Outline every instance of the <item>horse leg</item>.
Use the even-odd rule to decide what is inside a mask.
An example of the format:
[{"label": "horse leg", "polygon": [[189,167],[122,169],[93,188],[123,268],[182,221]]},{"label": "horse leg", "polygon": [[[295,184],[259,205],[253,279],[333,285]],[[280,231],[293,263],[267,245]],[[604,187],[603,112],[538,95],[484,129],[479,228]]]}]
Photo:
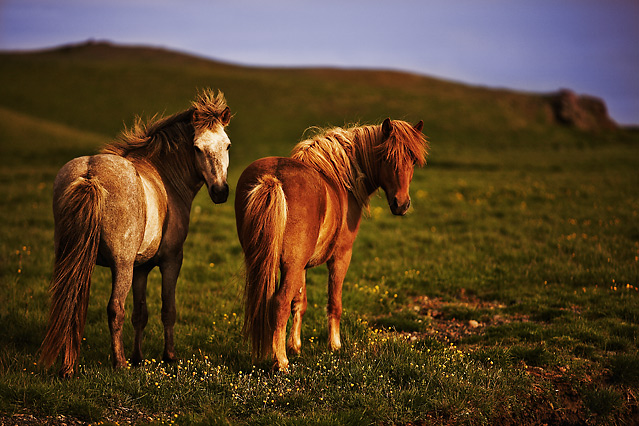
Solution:
[{"label": "horse leg", "polygon": [[164,339],[165,343],[163,357],[163,361],[168,362],[173,362],[177,361],[177,357],[175,353],[174,340],[174,325],[176,321],[176,311],[175,292],[177,281],[181,267],[183,258],[183,254],[181,250],[175,257],[165,261],[160,264],[160,269],[162,276],[162,305],[161,316],[164,329]]},{"label": "horse leg", "polygon": [[148,320],[148,309],[146,301],[147,278],[151,268],[143,266],[134,268],[133,279],[133,307],[132,322],[135,332],[134,348],[131,358],[131,364],[138,366],[143,360],[142,348],[143,332]]},{"label": "horse leg", "polygon": [[304,274],[304,282],[298,291],[295,292],[292,304],[292,308],[293,320],[289,338],[286,348],[297,354],[301,353],[301,333],[302,319],[307,309],[306,278],[306,271]]},{"label": "horse leg", "polygon": [[112,267],[112,293],[107,307],[107,311],[112,343],[113,361],[114,368],[121,368],[127,366],[122,340],[122,331],[125,315],[125,301],[132,284],[133,274],[133,262],[121,262]]},{"label": "horse leg", "polygon": [[329,272],[328,289],[328,303],[327,307],[328,327],[328,342],[331,350],[338,350],[341,348],[340,329],[340,322],[342,311],[342,286],[351,260],[352,250],[348,250],[340,256],[335,256],[327,262]]},{"label": "horse leg", "polygon": [[291,311],[291,305],[296,292],[303,288],[304,283],[305,271],[303,267],[295,268],[282,266],[281,271],[281,281],[280,286],[272,301],[271,313],[274,326],[273,343],[273,352],[276,359],[275,368],[287,372],[289,363],[286,353],[286,327]]}]

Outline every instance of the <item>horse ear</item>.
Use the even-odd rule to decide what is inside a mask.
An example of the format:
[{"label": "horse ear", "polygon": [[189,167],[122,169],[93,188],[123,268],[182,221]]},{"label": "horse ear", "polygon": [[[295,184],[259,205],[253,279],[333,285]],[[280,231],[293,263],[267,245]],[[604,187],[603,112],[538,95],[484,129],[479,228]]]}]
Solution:
[{"label": "horse ear", "polygon": [[386,118],[382,124],[382,131],[385,137],[389,137],[392,131],[392,123],[390,119],[391,118]]},{"label": "horse ear", "polygon": [[230,108],[227,106],[223,112],[221,113],[220,118],[223,125],[225,126],[229,124],[231,117]]},{"label": "horse ear", "polygon": [[423,129],[423,124],[424,126],[423,120],[420,120],[414,127],[415,130],[419,132],[421,132]]}]

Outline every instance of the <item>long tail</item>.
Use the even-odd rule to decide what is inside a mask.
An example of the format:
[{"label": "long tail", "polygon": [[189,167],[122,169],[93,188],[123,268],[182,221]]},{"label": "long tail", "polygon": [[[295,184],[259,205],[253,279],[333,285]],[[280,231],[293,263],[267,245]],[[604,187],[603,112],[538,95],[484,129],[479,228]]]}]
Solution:
[{"label": "long tail", "polygon": [[56,226],[57,240],[53,275],[49,290],[51,299],[51,305],[47,332],[41,347],[40,361],[48,368],[54,364],[61,351],[63,358],[60,373],[63,376],[71,375],[78,355],[86,320],[91,276],[95,266],[100,238],[100,225],[106,191],[96,178],[89,179],[80,176],[68,187],[58,201],[58,222]]},{"label": "long tail", "polygon": [[269,355],[271,351],[273,332],[270,303],[277,286],[279,265],[282,248],[283,238],[287,217],[287,204],[281,181],[271,174],[260,177],[257,185],[248,194],[241,234],[243,238],[243,246],[245,255],[246,279],[244,298],[245,308],[244,335],[251,340],[253,358],[261,359]]}]

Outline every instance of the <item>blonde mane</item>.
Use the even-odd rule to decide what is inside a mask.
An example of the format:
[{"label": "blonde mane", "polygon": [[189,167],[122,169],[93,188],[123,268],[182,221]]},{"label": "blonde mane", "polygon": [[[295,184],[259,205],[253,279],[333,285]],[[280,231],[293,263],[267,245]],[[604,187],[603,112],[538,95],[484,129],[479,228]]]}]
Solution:
[{"label": "blonde mane", "polygon": [[423,134],[404,121],[392,121],[392,129],[387,138],[381,125],[354,126],[345,129],[338,127],[318,132],[315,136],[299,143],[293,148],[291,157],[313,167],[339,186],[352,193],[360,206],[367,207],[370,193],[367,183],[374,187],[378,186],[377,178],[380,161],[387,161],[397,169],[414,165],[423,166],[426,160],[427,150],[427,143]]},{"label": "blonde mane", "polygon": [[201,130],[227,124],[229,117],[226,103],[223,93],[218,91],[216,95],[212,90],[208,89],[200,93],[189,109],[167,117],[158,118],[154,116],[145,123],[140,117],[136,117],[134,124],[131,128],[125,128],[115,141],[107,145],[102,149],[101,153],[122,156],[133,162],[138,170],[145,170],[152,173],[154,169],[171,185],[177,189],[178,194],[188,197],[188,184],[183,177],[195,173],[195,165],[193,143],[196,130]]}]

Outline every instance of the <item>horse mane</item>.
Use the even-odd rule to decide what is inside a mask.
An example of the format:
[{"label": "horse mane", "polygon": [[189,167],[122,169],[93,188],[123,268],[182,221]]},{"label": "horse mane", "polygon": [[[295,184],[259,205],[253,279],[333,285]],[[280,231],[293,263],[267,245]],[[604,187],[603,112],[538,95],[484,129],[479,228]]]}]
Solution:
[{"label": "horse mane", "polygon": [[209,128],[213,128],[218,124],[226,126],[231,118],[225,98],[221,90],[215,94],[212,90],[208,89],[200,92],[198,97],[192,104],[192,108],[194,112],[193,117],[193,124],[196,130],[203,130]]},{"label": "horse mane", "polygon": [[132,127],[124,129],[115,141],[103,147],[102,153],[118,155],[124,157],[132,157],[129,159],[145,159],[149,161],[158,156],[177,150],[188,140],[192,141],[194,134],[194,129],[192,124],[193,108],[167,117],[159,117],[155,115],[144,122],[141,117],[137,116]]},{"label": "horse mane", "polygon": [[384,157],[389,163],[394,165],[398,169],[406,166],[406,163],[411,163],[419,167],[423,167],[426,163],[426,158],[428,154],[428,142],[424,134],[420,131],[416,130],[414,126],[404,121],[397,120],[392,122],[392,130],[387,140],[376,147],[377,152]]},{"label": "horse mane", "polygon": [[136,117],[132,127],[124,129],[114,142],[107,144],[100,153],[122,156],[133,162],[136,168],[144,170],[155,169],[166,180],[165,184],[173,185],[177,190],[178,194],[188,196],[188,185],[184,178],[185,174],[191,175],[196,173],[194,155],[193,141],[196,132],[219,125],[226,126],[229,116],[225,116],[228,108],[223,94],[219,90],[216,95],[212,90],[207,89],[200,92],[190,108],[186,110],[167,117],[159,117],[155,115],[145,122],[140,117]]},{"label": "horse mane", "polygon": [[392,128],[387,138],[381,125],[354,126],[347,128],[336,127],[326,130],[319,129],[313,137],[300,142],[293,148],[291,157],[311,166],[342,188],[352,193],[360,206],[368,206],[369,190],[366,185],[367,181],[374,186],[378,186],[376,182],[380,161],[384,160],[394,165],[395,169],[415,165],[422,166],[426,163],[427,143],[425,136],[408,123],[396,120],[392,122]]}]

